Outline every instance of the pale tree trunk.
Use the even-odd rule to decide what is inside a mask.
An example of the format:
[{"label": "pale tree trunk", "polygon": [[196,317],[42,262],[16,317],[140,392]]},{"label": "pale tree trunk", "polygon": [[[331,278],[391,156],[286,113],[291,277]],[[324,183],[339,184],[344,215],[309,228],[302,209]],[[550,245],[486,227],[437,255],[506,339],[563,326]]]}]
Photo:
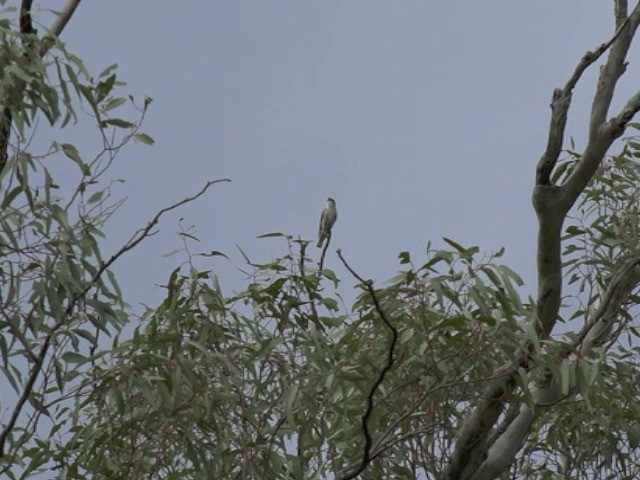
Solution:
[{"label": "pale tree trunk", "polygon": [[[548,338],[557,322],[562,292],[561,241],[562,227],[567,214],[596,172],[613,142],[623,134],[629,122],[640,109],[640,91],[631,97],[623,108],[613,116],[609,116],[610,105],[618,80],[625,71],[627,53],[640,21],[640,3],[629,14],[627,0],[615,0],[615,33],[611,40],[583,56],[565,86],[554,91],[551,103],[551,118],[547,146],[537,166],[533,203],[539,222],[537,257],[538,289],[534,329],[541,340]],[[527,369],[531,355],[536,353],[533,345],[524,345],[511,363],[498,369],[494,378],[499,377],[487,386],[482,397],[459,427],[453,454],[440,480],[486,480],[495,478],[506,470],[513,462],[523,445],[540,408],[534,409],[524,403],[514,402],[511,394],[516,388],[517,368]],[[609,56],[601,67],[589,121],[589,138],[585,149],[575,168],[563,183],[554,186],[551,177],[562,150],[568,113],[574,88],[585,70],[607,52]],[[575,351],[584,356],[605,342],[618,311],[630,292],[640,281],[640,256],[635,256],[626,261],[610,279],[596,311],[576,337]],[[538,406],[550,405],[564,398],[559,390],[542,385],[532,394]],[[576,361],[569,355],[565,361]]]}]

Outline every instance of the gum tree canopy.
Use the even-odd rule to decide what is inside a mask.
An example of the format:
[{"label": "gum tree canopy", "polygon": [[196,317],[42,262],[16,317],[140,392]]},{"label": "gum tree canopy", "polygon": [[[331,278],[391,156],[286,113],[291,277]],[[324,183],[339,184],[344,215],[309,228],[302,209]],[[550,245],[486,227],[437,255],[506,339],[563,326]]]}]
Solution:
[{"label": "gum tree canopy", "polygon": [[[184,262],[169,275],[162,303],[145,311],[141,322],[123,302],[111,266],[141,243],[153,230],[164,213],[202,195],[215,181],[178,203],[165,207],[116,252],[103,254],[99,246],[108,219],[117,209],[106,174],[120,149],[130,141],[154,143],[140,128],[150,101],[117,96],[122,85],[113,66],[94,76],[60,39],[80,0],[69,0],[44,31],[33,29],[31,0],[12,6],[0,0],[0,55],[3,67],[0,81],[0,373],[5,386],[0,394],[0,476],[10,478],[163,478],[278,479],[421,478],[438,479],[549,478],[632,479],[640,477],[639,332],[635,326],[640,278],[640,142],[633,138],[640,94],[633,95],[618,112],[609,107],[640,21],[640,7],[615,0],[611,39],[582,56],[568,82],[553,92],[548,140],[536,168],[533,204],[539,220],[536,298],[520,298],[521,277],[500,262],[501,251],[487,254],[445,238],[446,248],[428,247],[424,259],[400,252],[400,273],[381,286],[365,279],[365,267],[350,264],[348,255],[325,244],[320,262],[308,254],[309,241],[278,233],[264,235],[283,243],[283,256],[267,263],[248,262],[245,290],[225,295],[214,272],[201,269],[201,255],[225,256],[221,252],[197,253],[192,233],[184,232]],[[586,69],[600,67],[584,146],[566,145],[565,128],[573,91]],[[82,151],[67,140],[71,126],[81,121],[95,124],[99,147],[94,152]],[[322,264],[326,255],[336,255],[350,276],[341,280]],[[35,139],[43,129],[54,131],[58,140],[43,148]],[[361,291],[350,306],[340,293],[347,282]]]}]

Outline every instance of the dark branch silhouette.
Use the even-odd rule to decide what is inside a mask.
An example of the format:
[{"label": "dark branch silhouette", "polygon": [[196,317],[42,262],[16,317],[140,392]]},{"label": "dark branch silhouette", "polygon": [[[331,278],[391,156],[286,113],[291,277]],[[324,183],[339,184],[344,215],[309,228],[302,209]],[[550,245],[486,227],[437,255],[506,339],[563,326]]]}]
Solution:
[{"label": "dark branch silhouette", "polygon": [[383,381],[386,373],[393,367],[395,346],[398,338],[398,333],[396,329],[387,317],[374,290],[372,280],[365,280],[352,269],[342,255],[339,248],[337,252],[340,259],[349,272],[361,283],[362,288],[368,291],[372,298],[376,310],[386,325],[390,329],[392,336],[391,341],[387,353],[387,360],[385,364],[371,388],[367,397],[367,407],[362,417],[362,427],[365,440],[361,462],[355,467],[338,472],[336,476],[336,480],[347,480],[355,478],[358,475],[367,467],[373,458],[371,454],[372,443],[372,439],[368,424],[368,421],[373,411],[373,400],[376,392]]}]

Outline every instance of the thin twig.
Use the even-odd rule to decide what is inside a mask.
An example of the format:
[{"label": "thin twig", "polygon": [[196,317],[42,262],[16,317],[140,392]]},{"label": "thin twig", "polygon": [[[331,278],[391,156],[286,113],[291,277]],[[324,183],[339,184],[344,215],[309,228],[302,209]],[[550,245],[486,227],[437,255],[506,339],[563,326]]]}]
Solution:
[{"label": "thin twig", "polygon": [[269,458],[271,454],[276,437],[277,433],[280,428],[284,423],[287,417],[282,417],[276,424],[274,427],[274,430],[269,441],[264,463],[263,475],[262,476],[263,480],[267,479],[269,463]]},{"label": "thin twig", "polygon": [[305,265],[304,266],[305,261],[306,249],[310,242],[311,241],[305,240],[296,240],[296,242],[300,244],[300,252],[299,269],[301,277],[301,280],[303,287],[307,293],[312,313],[314,319],[314,323],[319,329],[324,330],[320,322],[312,291],[305,279],[306,274]]},{"label": "thin twig", "polygon": [[22,410],[33,390],[34,385],[41,371],[52,341],[58,330],[65,324],[65,319],[71,316],[78,301],[82,299],[95,284],[109,267],[123,255],[135,247],[152,233],[151,231],[163,215],[185,204],[195,200],[201,196],[215,183],[231,181],[226,179],[208,181],[202,189],[196,194],[186,198],[168,207],[161,209],[145,227],[138,230],[125,245],[102,264],[85,288],[70,300],[63,316],[51,329],[44,339],[35,362],[30,373],[22,393],[19,398],[8,422],[0,434],[0,458],[4,457],[7,437],[11,433]]},{"label": "thin twig", "polygon": [[373,288],[373,284],[372,280],[365,280],[352,269],[342,255],[339,248],[337,252],[340,259],[349,272],[358,280],[371,296],[376,310],[386,325],[390,329],[392,336],[391,341],[387,353],[387,360],[385,364],[371,388],[367,397],[367,407],[362,417],[362,426],[365,443],[363,450],[362,460],[357,468],[339,472],[336,476],[336,480],[346,480],[353,479],[363,471],[372,460],[371,452],[372,440],[368,425],[368,421],[373,411],[373,398],[378,388],[383,381],[386,374],[391,368],[394,362],[394,351],[398,336],[397,330],[389,320],[386,315]]}]

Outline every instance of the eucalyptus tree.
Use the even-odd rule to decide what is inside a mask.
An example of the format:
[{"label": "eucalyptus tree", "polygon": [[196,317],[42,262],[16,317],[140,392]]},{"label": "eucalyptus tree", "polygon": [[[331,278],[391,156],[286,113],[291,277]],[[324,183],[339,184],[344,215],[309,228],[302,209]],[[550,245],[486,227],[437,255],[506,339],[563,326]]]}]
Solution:
[{"label": "eucalyptus tree", "polygon": [[[264,264],[245,256],[246,289],[226,293],[214,271],[202,268],[201,257],[227,257],[223,252],[201,250],[193,231],[182,231],[184,261],[169,274],[162,303],[146,310],[127,339],[116,335],[131,318],[108,268],[147,236],[165,209],[110,258],[101,256],[97,238],[116,205],[101,179],[120,147],[131,139],[152,143],[138,128],[149,101],[142,103],[136,122],[112,116],[128,99],[113,96],[118,80],[112,68],[93,78],[59,40],[60,30],[40,35],[27,25],[31,2],[24,2],[17,27],[3,20],[2,56],[9,59],[2,75],[4,124],[13,127],[1,175],[0,264],[2,373],[15,389],[14,397],[2,397],[4,416],[0,436],[2,473],[18,475],[53,467],[64,478],[432,478],[436,479],[551,478],[631,479],[640,476],[640,424],[637,308],[640,268],[638,237],[640,214],[640,142],[633,137],[640,93],[630,97],[618,112],[610,107],[640,20],[640,4],[630,8],[624,0],[615,0],[612,38],[581,57],[568,81],[553,92],[547,142],[534,173],[533,204],[538,217],[537,294],[523,299],[524,284],[518,274],[499,261],[503,251],[486,253],[444,238],[444,247],[428,245],[423,259],[400,252],[398,274],[382,285],[366,279],[366,267],[352,265],[347,254],[325,243],[319,259],[308,248],[310,240],[279,233],[265,234],[264,241],[281,242],[283,255]],[[30,152],[29,140],[39,118],[61,127],[76,119],[76,102],[87,105],[105,142],[92,159],[69,143],[57,142],[42,156]],[[565,132],[573,91],[587,69],[601,64],[584,146],[566,142]],[[77,182],[60,188],[49,172],[50,159],[68,157],[78,169]],[[341,279],[322,263],[326,255],[336,255],[350,277]],[[346,283],[361,289],[354,302],[341,293]],[[110,134],[112,129],[122,135],[116,142]]]},{"label": "eucalyptus tree", "polygon": [[[112,195],[113,182],[107,172],[122,148],[132,141],[152,144],[153,138],[139,130],[151,100],[117,96],[119,82],[114,64],[95,76],[90,74],[79,57],[68,51],[60,38],[81,0],[68,0],[59,12],[47,15],[48,10],[35,11],[31,0],[21,0],[19,8],[3,0],[0,4],[0,227],[0,374],[3,387],[0,393],[0,478],[25,477],[55,468],[65,477],[72,452],[65,446],[81,419],[76,415],[77,405],[93,388],[99,358],[112,350],[107,337],[115,337],[129,319],[111,266],[147,237],[164,213],[199,196],[213,184],[209,181],[200,193],[163,209],[113,254],[103,255],[100,246],[104,224],[122,203]],[[95,126],[95,151],[82,151],[66,138],[74,136],[73,126],[80,122]],[[46,145],[38,137],[54,134],[58,140]],[[39,32],[33,25],[50,25]],[[122,111],[133,119],[119,118]]]},{"label": "eucalyptus tree", "polygon": [[[84,412],[94,420],[78,436],[97,438],[80,457],[82,467],[108,476],[125,470],[129,476],[244,478],[399,478],[480,479],[505,478],[636,478],[640,473],[638,411],[637,329],[634,325],[640,257],[637,247],[640,143],[629,137],[619,141],[616,154],[608,153],[616,140],[638,125],[630,123],[640,107],[640,93],[631,97],[620,111],[611,111],[611,100],[626,66],[626,57],[640,21],[640,6],[629,9],[626,1],[614,1],[614,32],[609,40],[583,56],[565,85],[553,91],[548,139],[536,168],[532,202],[539,220],[536,298],[521,299],[522,279],[499,261],[502,251],[482,255],[478,247],[465,247],[447,238],[444,250],[428,246],[425,258],[413,259],[407,251],[399,254],[401,272],[384,285],[374,285],[339,249],[336,253],[362,292],[350,307],[340,294],[341,279],[321,265],[329,247],[325,245],[319,262],[307,252],[308,241],[279,233],[264,235],[284,241],[285,255],[262,265],[247,258],[247,289],[226,296],[213,272],[199,269],[191,248],[185,248],[186,262],[169,276],[164,302],[146,312],[144,326],[114,354]],[[585,146],[566,145],[565,132],[573,91],[586,69],[601,62]]]}]

